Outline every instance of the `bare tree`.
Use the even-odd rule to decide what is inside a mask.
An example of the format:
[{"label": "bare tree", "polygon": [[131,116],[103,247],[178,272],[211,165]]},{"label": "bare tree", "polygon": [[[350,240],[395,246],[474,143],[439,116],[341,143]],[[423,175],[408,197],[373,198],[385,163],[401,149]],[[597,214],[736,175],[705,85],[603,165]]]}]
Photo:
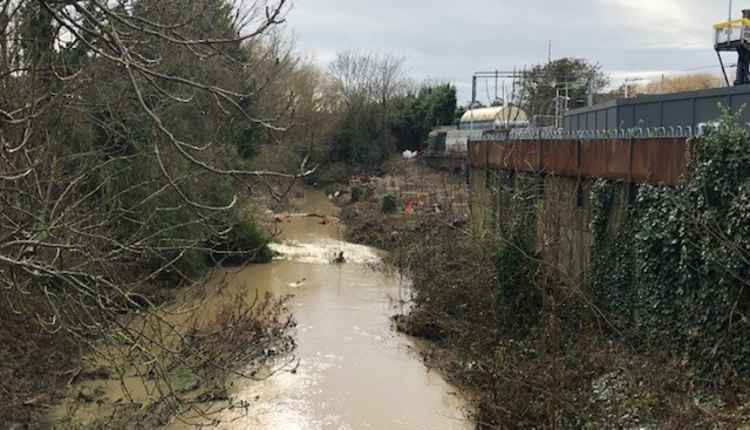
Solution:
[{"label": "bare tree", "polygon": [[404,82],[404,72],[403,67],[404,59],[387,55],[382,55],[375,60],[376,68],[375,77],[376,87],[379,97],[382,110],[382,136],[384,148],[388,146],[388,138],[390,133],[388,121],[389,113],[389,102],[396,93],[405,87]]},{"label": "bare tree", "polygon": [[[286,18],[288,0],[257,2],[248,7],[222,0],[179,1],[175,0],[102,1],[0,0],[0,271],[0,289],[6,311],[33,324],[33,319],[49,332],[73,338],[111,363],[122,362],[122,350],[138,373],[153,380],[160,397],[181,408],[180,397],[169,383],[169,373],[181,365],[206,378],[210,372],[233,372],[237,363],[254,356],[257,363],[263,362],[259,351],[279,342],[288,346],[284,333],[293,323],[283,316],[283,305],[262,300],[226,312],[226,332],[215,334],[209,326],[177,325],[154,308],[159,284],[193,280],[203,272],[196,269],[208,255],[218,258],[239,251],[251,257],[255,249],[227,250],[223,246],[234,234],[241,217],[242,190],[252,191],[271,178],[293,181],[312,172],[304,158],[294,173],[249,168],[237,156],[237,148],[226,140],[241,123],[279,134],[288,128],[277,113],[249,109],[250,101],[261,98],[274,76],[260,71],[274,51],[254,52],[253,46]],[[258,321],[264,318],[278,336],[259,336],[225,351],[225,361],[208,354],[212,339],[246,330],[245,336],[266,331]]]},{"label": "bare tree", "polygon": [[377,147],[371,144],[373,139],[381,139],[380,152],[389,146],[388,116],[390,107],[389,103],[392,97],[406,88],[403,67],[403,59],[388,55],[364,54],[353,51],[340,52],[329,65],[329,76],[333,84],[333,98],[337,100],[336,107],[350,123],[352,129],[357,130],[360,135],[355,139],[360,144],[353,145],[347,157],[355,159],[365,159],[372,148]]},{"label": "bare tree", "polygon": [[334,60],[329,64],[328,72],[331,77],[340,102],[350,106],[356,103],[362,103],[371,99],[375,94],[375,84],[373,80],[374,59],[372,55],[360,54],[353,51],[347,51],[338,54]]},{"label": "bare tree", "polygon": [[404,87],[404,80],[403,58],[387,55],[359,53],[355,51],[346,51],[338,54],[336,58],[329,64],[329,74],[334,82],[342,100],[350,104],[355,100],[364,101],[373,101],[386,105],[389,99]]}]

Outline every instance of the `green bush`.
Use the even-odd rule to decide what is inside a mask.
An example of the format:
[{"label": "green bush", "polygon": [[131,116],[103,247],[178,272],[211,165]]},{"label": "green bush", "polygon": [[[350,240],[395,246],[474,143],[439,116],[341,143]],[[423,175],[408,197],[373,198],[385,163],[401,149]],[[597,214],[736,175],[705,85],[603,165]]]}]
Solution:
[{"label": "green bush", "polygon": [[323,186],[331,184],[342,183],[348,182],[353,173],[353,170],[350,164],[343,162],[334,163],[328,164],[319,168],[315,175],[306,178],[307,183],[318,183],[318,185]]},{"label": "green bush", "polygon": [[391,194],[384,195],[382,200],[381,209],[383,213],[390,214],[395,213],[398,209],[398,201],[396,197]]},{"label": "green bush", "polygon": [[497,297],[499,325],[499,329],[515,334],[526,334],[530,328],[534,326],[538,319],[542,306],[540,290],[533,285],[533,275],[536,270],[535,262],[528,256],[532,254],[523,240],[513,240],[500,246],[495,257],[495,266],[497,273]]},{"label": "green bush", "polygon": [[355,203],[361,201],[364,195],[364,192],[362,188],[357,186],[355,186],[351,188],[351,203]]},{"label": "green bush", "polygon": [[639,187],[637,201],[628,209],[628,220],[613,233],[606,233],[612,199],[600,188],[595,202],[592,227],[594,231],[593,285],[598,302],[623,331],[655,350],[687,358],[696,367],[712,375],[728,371],[750,375],[750,339],[747,335],[750,324],[747,317],[750,306],[748,290],[750,273],[750,132],[737,125],[739,118],[726,113],[719,127],[695,142],[689,176],[676,188],[650,185]]},{"label": "green bush", "polygon": [[248,221],[244,221],[234,225],[228,236],[216,249],[210,256],[212,261],[226,265],[241,265],[249,262],[256,263],[267,263],[271,261],[273,257],[273,253],[268,246],[269,240],[265,233],[255,223]]}]

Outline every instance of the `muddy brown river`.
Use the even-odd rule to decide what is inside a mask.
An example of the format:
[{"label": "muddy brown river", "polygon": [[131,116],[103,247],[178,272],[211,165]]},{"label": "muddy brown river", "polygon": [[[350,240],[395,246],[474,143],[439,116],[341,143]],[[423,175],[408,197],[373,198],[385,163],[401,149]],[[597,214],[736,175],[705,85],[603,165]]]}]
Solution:
[{"label": "muddy brown river", "polygon": [[[251,301],[255,296],[270,293],[277,297],[292,296],[288,306],[298,324],[295,335],[298,347],[293,353],[299,363],[260,381],[241,379],[233,381],[233,398],[249,407],[228,410],[218,417],[220,429],[281,430],[364,430],[457,430],[471,427],[464,418],[466,403],[439,373],[425,368],[419,356],[423,343],[392,330],[389,318],[398,311],[399,299],[408,293],[408,284],[398,276],[380,269],[383,254],[375,249],[342,241],[344,227],[335,221],[339,211],[321,192],[308,190],[304,197],[293,202],[296,211],[278,223],[283,232],[272,247],[279,255],[271,264],[253,265],[241,270],[216,271],[207,282],[185,290],[178,298],[176,307],[165,316],[175,324],[189,326],[192,319],[211,321],[217,311],[236,299],[237,294],[244,295]],[[101,393],[105,403],[79,402],[73,393],[50,414],[53,421],[71,414],[83,423],[108,416],[124,397],[123,385],[136,403],[147,403],[154,387],[135,374],[122,379],[87,380],[72,388],[74,394],[84,389]],[[168,428],[175,430],[194,429],[196,421],[188,417],[174,418]],[[342,265],[331,262],[342,253],[345,261]]]},{"label": "muddy brown river", "polygon": [[[253,405],[246,416],[226,416],[221,429],[274,429],[293,430],[342,429],[428,429],[433,430],[470,428],[463,417],[464,403],[454,389],[436,372],[428,370],[419,359],[417,342],[393,331],[389,319],[405,287],[400,278],[372,268],[381,260],[379,252],[371,248],[346,243],[341,240],[343,227],[336,223],[323,225],[320,218],[304,216],[305,212],[336,217],[338,210],[322,193],[307,190],[305,198],[295,202],[300,214],[292,215],[281,224],[283,232],[275,250],[281,254],[272,264],[253,266],[229,276],[229,282],[246,286],[249,295],[258,289],[280,296],[293,294],[290,307],[298,323],[296,356],[301,360],[295,373],[281,372],[262,382],[237,381],[236,397]],[[331,260],[342,251],[347,263],[332,265]]]}]

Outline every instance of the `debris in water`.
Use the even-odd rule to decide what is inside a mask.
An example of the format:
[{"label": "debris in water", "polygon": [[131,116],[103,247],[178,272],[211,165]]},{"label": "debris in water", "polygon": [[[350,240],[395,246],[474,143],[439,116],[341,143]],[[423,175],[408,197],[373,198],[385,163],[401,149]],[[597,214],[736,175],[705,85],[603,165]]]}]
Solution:
[{"label": "debris in water", "polygon": [[344,256],[344,252],[342,251],[340,251],[338,255],[333,259],[333,263],[338,264],[342,264],[346,262],[346,260]]},{"label": "debris in water", "polygon": [[327,215],[323,215],[315,213],[308,213],[310,214],[306,214],[303,216],[314,218],[319,218],[322,220],[318,223],[322,225],[327,225],[333,223],[338,223],[340,220],[336,217]]},{"label": "debris in water", "polygon": [[303,278],[293,283],[288,283],[287,285],[292,288],[299,288],[303,285],[306,280],[306,278]]}]

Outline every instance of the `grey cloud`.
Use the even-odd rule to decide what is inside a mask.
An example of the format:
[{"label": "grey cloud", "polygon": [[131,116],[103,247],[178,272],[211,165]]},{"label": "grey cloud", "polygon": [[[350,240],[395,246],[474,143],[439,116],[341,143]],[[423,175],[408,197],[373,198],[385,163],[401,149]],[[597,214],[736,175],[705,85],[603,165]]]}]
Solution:
[{"label": "grey cloud", "polygon": [[[300,50],[314,54],[323,63],[339,51],[351,49],[389,53],[405,57],[410,74],[417,79],[437,78],[451,81],[459,87],[461,101],[467,100],[472,71],[535,64],[546,61],[548,40],[553,40],[553,57],[569,56],[585,58],[598,63],[615,76],[632,75],[647,71],[663,71],[667,73],[705,66],[711,66],[698,71],[716,72],[716,58],[712,48],[712,24],[727,17],[727,4],[702,0],[588,0],[566,1],[540,0],[476,0],[469,2],[414,0],[298,0],[289,16],[288,26],[297,35]],[[750,7],[750,1],[735,0],[737,16],[742,7]]]}]

